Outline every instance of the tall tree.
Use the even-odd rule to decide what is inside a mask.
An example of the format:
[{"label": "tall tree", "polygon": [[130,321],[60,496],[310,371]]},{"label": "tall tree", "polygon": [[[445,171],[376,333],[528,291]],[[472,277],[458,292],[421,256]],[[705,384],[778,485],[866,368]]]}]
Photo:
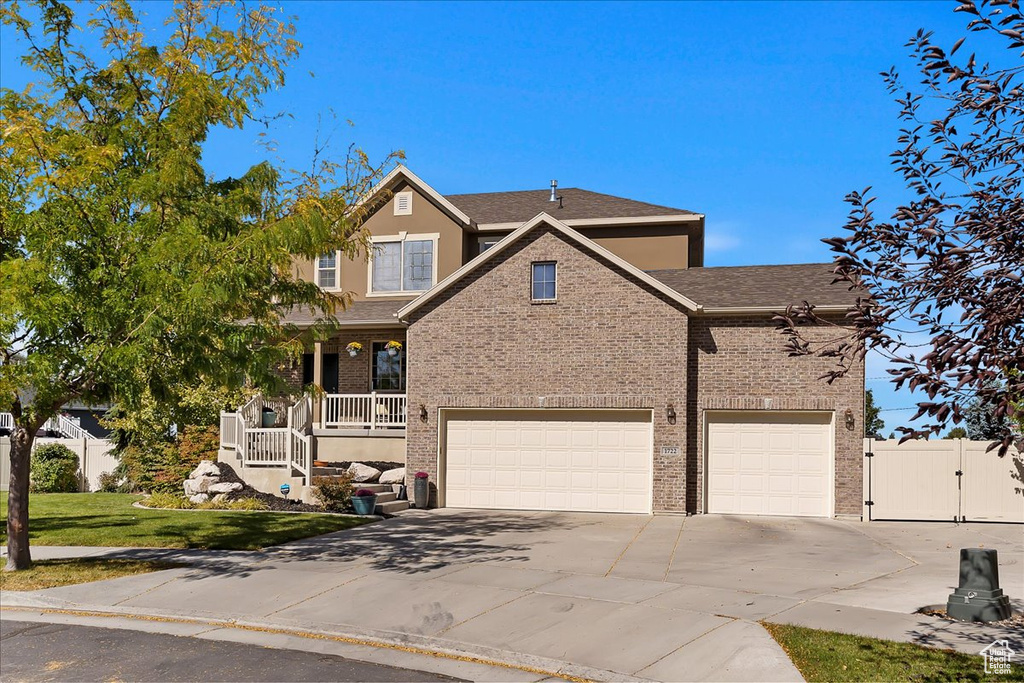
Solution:
[{"label": "tall tree", "polygon": [[[905,182],[910,194],[886,221],[875,216],[870,188],[845,197],[851,208],[845,235],[824,240],[835,251],[835,279],[864,294],[847,321],[854,331],[831,345],[815,344],[802,333],[804,323],[829,324],[815,314],[812,301],[776,317],[792,355],[812,354],[838,359],[834,370],[824,377],[830,382],[847,373],[853,361],[872,349],[893,361],[892,382],[926,394],[912,420],[926,415],[934,421],[919,428],[899,427],[904,439],[940,433],[947,421],[962,422],[966,405],[976,398],[990,405],[997,420],[1012,416],[1024,394],[1024,155],[1024,21],[1018,0],[961,0],[954,10],[967,16],[966,33],[947,50],[923,29],[907,44],[917,65],[914,82],[905,82],[894,67],[881,75],[901,108],[899,118],[902,123],[892,163]],[[977,51],[1000,47],[1010,52],[991,53],[999,64],[979,59]],[[1002,454],[1012,441],[1011,433],[1000,435]],[[927,337],[925,344],[915,344],[918,333]],[[914,354],[914,346],[927,347],[923,354]]]},{"label": "tall tree", "polygon": [[283,85],[286,67],[299,51],[292,23],[269,9],[220,0],[176,2],[162,32],[146,31],[133,7],[123,0],[85,6],[81,17],[58,0],[39,0],[25,12],[17,2],[3,3],[2,18],[28,46],[22,62],[36,73],[36,83],[22,91],[0,91],[3,141],[0,158],[0,410],[14,414],[8,506],[8,569],[25,569],[31,562],[28,541],[29,457],[35,432],[68,401],[113,402],[130,410],[147,393],[162,401],[173,401],[176,386],[193,386],[197,377],[235,387],[245,378],[259,386],[272,385],[271,363],[302,351],[298,331],[282,322],[281,307],[306,305],[326,316],[340,302],[294,276],[291,261],[337,250],[353,257],[366,247],[357,200],[384,169],[357,151],[338,165],[317,157],[308,173],[289,174],[268,163],[256,164],[238,178],[211,178],[202,165],[202,147],[212,127],[239,129],[259,119],[264,94]]},{"label": "tall tree", "polygon": [[872,390],[868,389],[865,393],[864,420],[864,436],[871,438],[880,435],[885,425],[883,420],[879,417],[880,407],[875,404]]}]

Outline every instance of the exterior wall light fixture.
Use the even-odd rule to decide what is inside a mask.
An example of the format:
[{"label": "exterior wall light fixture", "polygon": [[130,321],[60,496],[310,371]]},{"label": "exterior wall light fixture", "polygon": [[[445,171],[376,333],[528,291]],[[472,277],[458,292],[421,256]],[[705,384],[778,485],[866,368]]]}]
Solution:
[{"label": "exterior wall light fixture", "polygon": [[428,413],[425,405],[420,403],[419,410],[419,417],[422,422],[426,422],[428,418]]},{"label": "exterior wall light fixture", "polygon": [[670,424],[675,424],[677,416],[673,403],[669,403],[666,408],[666,415],[667,419]]},{"label": "exterior wall light fixture", "polygon": [[846,408],[844,415],[845,425],[848,430],[852,431],[855,427],[855,418],[852,409]]}]

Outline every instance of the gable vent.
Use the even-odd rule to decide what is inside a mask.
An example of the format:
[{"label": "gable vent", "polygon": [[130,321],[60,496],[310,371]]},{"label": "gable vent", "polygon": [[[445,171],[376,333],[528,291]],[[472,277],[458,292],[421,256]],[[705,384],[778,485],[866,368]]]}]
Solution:
[{"label": "gable vent", "polygon": [[395,194],[394,209],[394,215],[412,215],[412,198],[413,193],[410,190],[405,192],[400,192]]}]

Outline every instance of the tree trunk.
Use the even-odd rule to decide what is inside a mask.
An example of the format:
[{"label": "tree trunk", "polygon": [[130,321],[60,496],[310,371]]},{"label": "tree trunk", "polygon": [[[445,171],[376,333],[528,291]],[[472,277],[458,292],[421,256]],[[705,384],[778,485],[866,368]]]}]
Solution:
[{"label": "tree trunk", "polygon": [[9,484],[7,523],[7,546],[8,552],[6,570],[21,570],[31,568],[31,559],[29,545],[29,489],[30,455],[36,431],[22,424],[16,424],[10,438],[11,443],[10,458],[11,469]]}]

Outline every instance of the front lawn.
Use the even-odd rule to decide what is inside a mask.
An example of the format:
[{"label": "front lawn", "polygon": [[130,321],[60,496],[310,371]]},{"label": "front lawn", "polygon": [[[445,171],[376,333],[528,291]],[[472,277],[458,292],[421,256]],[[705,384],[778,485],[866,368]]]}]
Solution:
[{"label": "front lawn", "polygon": [[[321,514],[295,514],[268,512],[188,511],[140,509],[131,505],[142,496],[107,493],[75,493],[71,494],[32,494],[30,498],[30,544],[43,545],[183,548],[253,550],[298,539],[350,528],[372,521],[361,517]],[[0,520],[0,543],[6,543],[6,505],[2,505]]]},{"label": "front lawn", "polygon": [[76,558],[66,559],[35,561],[30,569],[22,571],[0,571],[0,590],[21,591],[28,591],[84,583],[140,574],[182,566],[178,564],[165,562],[127,559]]},{"label": "front lawn", "polygon": [[783,648],[808,683],[823,681],[849,682],[862,681],[1024,681],[1024,667],[1015,662],[1009,675],[985,675],[982,657],[952,651],[928,648],[909,643],[891,641],[795,626],[761,622]]}]

